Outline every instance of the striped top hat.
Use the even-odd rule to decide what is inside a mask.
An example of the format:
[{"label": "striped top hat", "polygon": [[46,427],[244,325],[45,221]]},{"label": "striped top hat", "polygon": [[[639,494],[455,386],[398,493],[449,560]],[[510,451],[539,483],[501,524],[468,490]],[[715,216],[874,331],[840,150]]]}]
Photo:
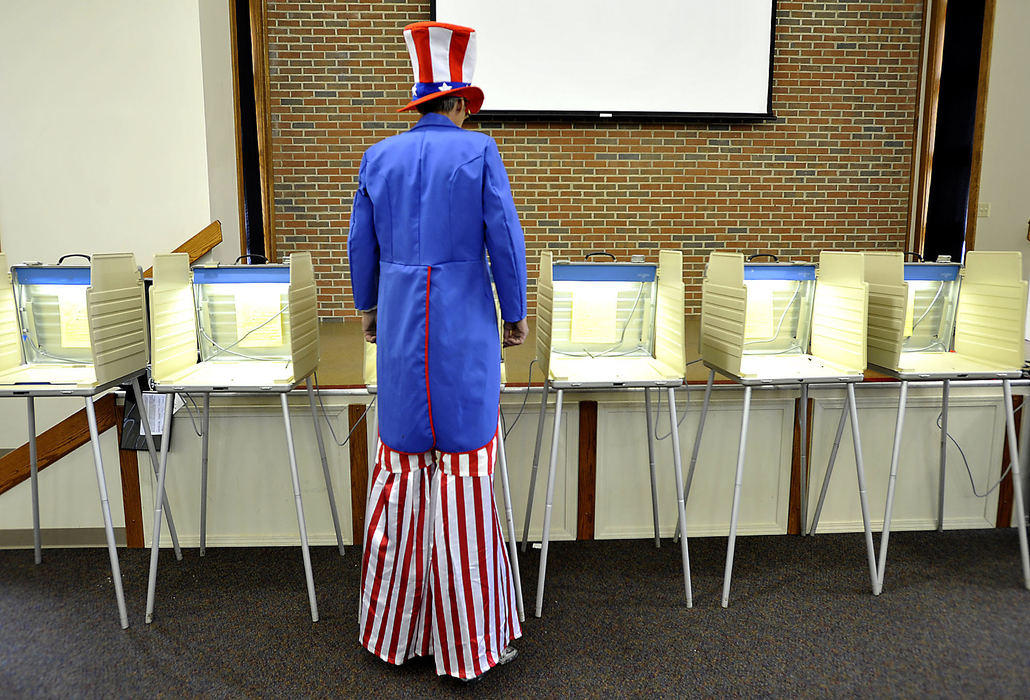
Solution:
[{"label": "striped top hat", "polygon": [[398,111],[409,110],[424,102],[446,96],[460,96],[469,100],[469,113],[476,113],[483,103],[484,95],[481,89],[471,85],[476,59],[476,34],[474,29],[451,24],[435,22],[419,22],[405,27],[403,32],[412,63],[415,83],[411,101]]}]

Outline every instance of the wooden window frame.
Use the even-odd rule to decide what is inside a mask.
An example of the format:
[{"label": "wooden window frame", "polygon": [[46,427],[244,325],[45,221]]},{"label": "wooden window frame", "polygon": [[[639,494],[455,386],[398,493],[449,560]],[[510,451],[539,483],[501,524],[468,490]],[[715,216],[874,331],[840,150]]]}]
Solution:
[{"label": "wooden window frame", "polygon": [[[267,10],[265,0],[250,0],[248,5],[254,89],[263,229],[262,233],[265,255],[269,262],[278,262],[275,231],[274,188],[270,99],[270,80],[268,68],[267,37]],[[235,134],[237,165],[237,186],[240,223],[240,250],[243,255],[248,251],[245,199],[242,136],[242,116],[240,112],[239,67],[237,35],[237,0],[229,0],[230,33],[232,48],[233,96],[235,119]]]},{"label": "wooden window frame", "polygon": [[[947,4],[948,0],[924,0],[924,23],[929,6],[929,36],[923,68],[924,82],[920,137],[914,145],[913,170],[914,187],[912,191],[914,203],[909,212],[915,217],[914,226],[910,224],[911,237],[908,249],[922,254],[925,248],[928,204],[933,165],[933,151],[936,128]],[[974,250],[986,111],[996,0],[985,0],[974,132],[974,138],[966,219],[965,246],[966,251]]]}]

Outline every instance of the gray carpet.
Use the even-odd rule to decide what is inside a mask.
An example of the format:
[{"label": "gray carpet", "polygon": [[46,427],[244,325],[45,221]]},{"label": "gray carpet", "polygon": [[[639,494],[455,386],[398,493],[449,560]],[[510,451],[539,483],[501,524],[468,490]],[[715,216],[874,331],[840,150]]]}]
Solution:
[{"label": "gray carpet", "polygon": [[[678,548],[666,540],[657,552],[649,540],[552,543],[544,616],[526,620],[517,659],[470,686],[436,676],[431,660],[420,659],[392,668],[363,651],[356,643],[359,551],[351,546],[343,559],[329,546],[312,549],[321,622],[310,623],[299,548],[209,549],[205,559],[186,549],[182,563],[163,551],[154,624],[143,624],[149,552],[120,550],[131,628],[120,630],[105,549],[45,550],[43,565],[34,567],[30,550],[0,551],[0,697],[202,696],[379,697],[466,695],[517,697],[753,696],[1030,697],[1030,592],[1023,588],[1015,530],[893,534],[884,594],[871,597],[861,535],[739,538],[730,608],[719,607],[726,538],[691,539],[695,608],[684,607]],[[527,607],[532,611],[539,552],[530,552],[521,562]]]}]

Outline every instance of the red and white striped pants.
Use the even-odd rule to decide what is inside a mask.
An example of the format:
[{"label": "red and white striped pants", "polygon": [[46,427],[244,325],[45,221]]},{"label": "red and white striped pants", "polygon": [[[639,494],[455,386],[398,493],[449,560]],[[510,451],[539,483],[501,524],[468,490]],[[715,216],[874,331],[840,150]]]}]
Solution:
[{"label": "red and white striped pants", "polygon": [[[415,656],[434,655],[437,672],[468,680],[492,668],[510,641],[521,636],[510,565],[495,504],[492,476],[497,444],[497,436],[486,446],[470,453],[398,453],[379,442],[367,509],[359,620],[359,641],[367,650],[389,663],[399,664]],[[432,515],[432,538],[428,537],[430,510]]]}]

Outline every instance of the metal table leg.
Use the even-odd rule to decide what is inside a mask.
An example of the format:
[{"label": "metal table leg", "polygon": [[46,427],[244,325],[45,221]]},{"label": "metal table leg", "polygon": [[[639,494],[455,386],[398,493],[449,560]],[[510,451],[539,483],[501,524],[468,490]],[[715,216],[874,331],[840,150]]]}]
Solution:
[{"label": "metal table leg", "polygon": [[884,519],[880,545],[877,583],[873,595],[880,595],[883,586],[893,504],[897,472],[901,446],[901,442],[908,390],[908,381],[902,380],[900,384],[900,392],[897,419],[892,454]]},{"label": "metal table leg", "polygon": [[[654,452],[654,433],[652,423],[650,389],[645,386],[644,390],[649,465],[654,525],[654,543],[656,548],[660,548],[660,535],[659,512],[658,494]],[[675,414],[675,408],[671,407],[671,412]],[[676,432],[674,421],[672,431]],[[670,401],[673,394],[670,389]]]},{"label": "metal table leg", "polygon": [[823,483],[814,516],[812,522],[809,534],[814,535],[818,525],[831,476],[841,441],[845,423],[849,413],[849,403],[846,399],[843,405],[839,422],[824,478]]},{"label": "metal table leg", "polygon": [[1026,517],[1022,490],[1019,459],[1014,420],[1010,379],[1003,379],[1003,389],[1006,413],[1006,424],[1014,492],[1016,522],[1025,588],[1030,590],[1030,556],[1028,552]]},{"label": "metal table leg", "polygon": [[311,377],[309,376],[306,381],[307,392],[312,413],[316,438],[320,456],[328,497],[331,513],[340,554],[344,556],[344,546],[341,529],[328,463],[318,412],[316,408],[316,400]]},{"label": "metal table leg", "polygon": [[675,405],[674,388],[669,386],[668,393],[670,419],[672,428],[671,436],[672,442],[674,471],[677,494],[678,522],[681,535],[680,541],[686,600],[688,608],[692,606],[692,593],[688,546],[688,538],[686,526],[685,501],[681,457],[678,431],[676,427],[677,421],[677,410]]},{"label": "metal table leg", "polygon": [[943,379],[940,448],[939,486],[938,503],[938,531],[943,531],[944,527],[945,493],[946,461],[947,447],[950,379]]},{"label": "metal table leg", "polygon": [[28,436],[30,459],[30,475],[33,521],[34,560],[37,565],[41,563],[41,542],[38,489],[38,461],[35,420],[34,399],[31,395],[27,399],[28,421]]},{"label": "metal table leg", "polygon": [[746,444],[752,387],[745,386],[744,402],[734,490],[731,513],[731,517],[721,603],[724,608],[728,606],[729,594],[731,579],[736,535],[743,470],[746,453]]},{"label": "metal table leg", "polygon": [[201,501],[199,554],[204,557],[206,553],[207,494],[209,454],[209,428],[210,406],[210,393],[204,393],[203,398],[202,433],[201,486]]},{"label": "metal table leg", "polygon": [[[877,584],[877,572],[875,554],[869,512],[860,435],[858,419],[857,405],[853,383],[847,383],[847,404],[850,414],[856,464],[858,486],[860,502],[863,520],[868,563],[872,590],[875,595]],[[838,443],[840,435],[838,430]]]},{"label": "metal table leg", "polygon": [[[693,447],[683,494],[684,504],[688,501],[695,468],[698,457],[704,427],[709,406],[711,393],[715,374],[715,370],[710,370],[703,401],[702,411],[699,417],[698,427]],[[674,536],[674,540],[679,538],[680,533],[679,528],[679,524],[677,524],[677,529]]]},{"label": "metal table leg", "polygon": [[[541,404],[539,413],[535,447],[528,494],[527,506],[525,515],[522,545],[522,552],[526,551],[528,540],[538,467],[546,412],[549,385],[546,379],[543,384]],[[527,385],[527,393],[530,387]],[[556,423],[558,418],[556,413]]]},{"label": "metal table leg", "polygon": [[507,466],[503,426],[499,415],[498,426],[498,461],[500,472],[508,533],[508,544],[510,563],[513,573],[518,611],[520,622],[525,620],[521,580],[518,557],[517,533],[514,520]]},{"label": "metal table leg", "polygon": [[808,519],[808,493],[809,485],[807,455],[807,421],[808,399],[808,384],[801,384],[799,427],[800,431],[800,466],[799,470],[800,488],[800,510],[801,534],[805,536]]},{"label": "metal table leg", "polygon": [[284,392],[280,394],[291,472],[301,543],[303,561],[304,565],[311,616],[313,622],[318,622],[318,613],[313,580],[307,534],[302,502],[293,436],[286,393]]},{"label": "metal table leg", "polygon": [[167,393],[165,397],[165,408],[162,435],[166,436],[162,441],[160,452],[160,463],[154,500],[155,506],[149,575],[145,622],[148,624],[152,623],[155,598],[161,530],[161,523],[165,491],[165,483],[167,468],[167,461],[169,442],[168,438],[172,421],[173,393]]},{"label": "metal table leg", "polygon": [[535,616],[539,618],[542,614],[543,596],[545,581],[553,496],[556,472],[563,398],[564,389],[558,389],[556,399],[555,414],[550,455],[548,479],[541,546],[541,551],[536,600]]},{"label": "metal table leg", "polygon": [[[138,378],[132,380],[134,394],[140,415],[140,421],[143,428],[145,439],[150,457],[153,471],[156,477],[159,470],[159,462],[148,414],[145,407],[141,390],[139,386]],[[167,520],[174,551],[177,560],[182,560],[182,555],[174,523],[171,509],[165,493],[163,506],[167,516]]]},{"label": "metal table leg", "polygon": [[101,504],[108,550],[120,619],[121,626],[124,630],[129,627],[117,552],[102,460],[95,410],[92,397],[86,397],[85,402]]}]

